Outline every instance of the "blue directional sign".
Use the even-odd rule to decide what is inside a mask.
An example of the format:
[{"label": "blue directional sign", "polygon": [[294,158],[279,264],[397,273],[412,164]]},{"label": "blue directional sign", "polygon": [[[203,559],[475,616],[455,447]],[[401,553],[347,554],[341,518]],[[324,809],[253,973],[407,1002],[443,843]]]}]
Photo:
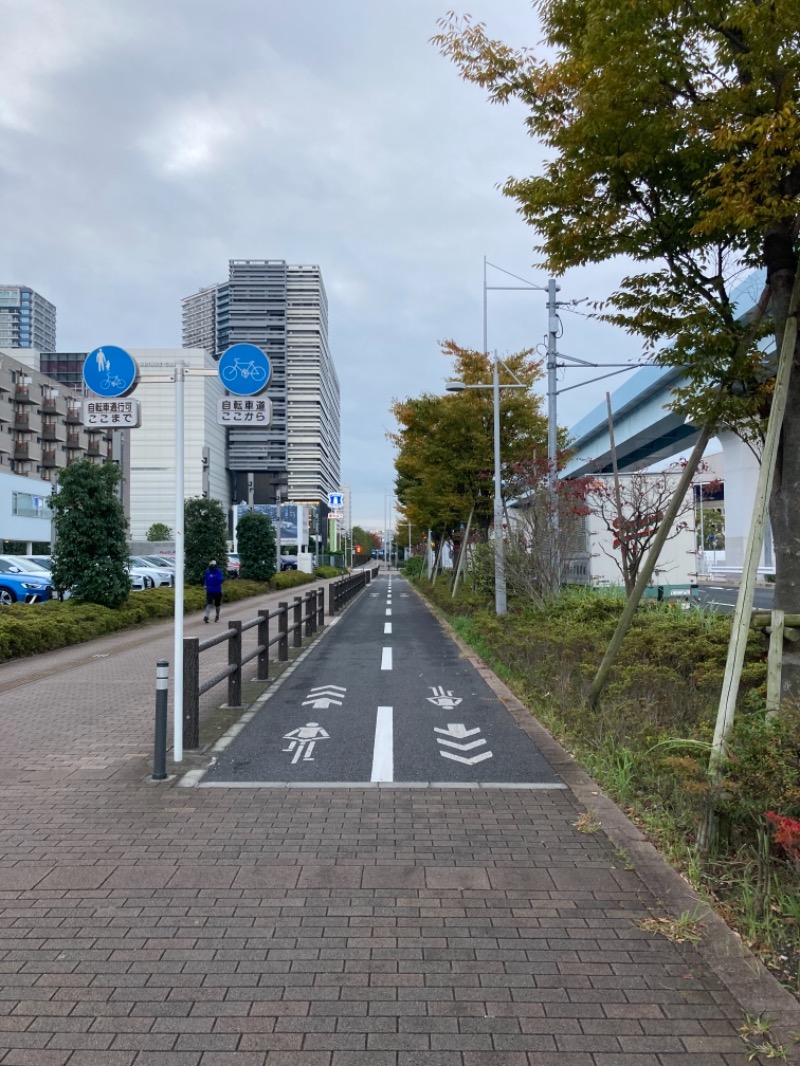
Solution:
[{"label": "blue directional sign", "polygon": [[343,493],[329,493],[328,502],[329,508],[334,509],[341,508],[343,505]]},{"label": "blue directional sign", "polygon": [[218,369],[220,380],[228,391],[237,395],[252,396],[263,390],[269,382],[271,374],[271,364],[267,355],[254,344],[240,343],[229,347],[219,360]]},{"label": "blue directional sign", "polygon": [[138,367],[134,359],[127,351],[112,345],[108,345],[94,350],[86,357],[83,367],[83,380],[90,391],[102,397],[119,397],[133,389],[138,378]]}]

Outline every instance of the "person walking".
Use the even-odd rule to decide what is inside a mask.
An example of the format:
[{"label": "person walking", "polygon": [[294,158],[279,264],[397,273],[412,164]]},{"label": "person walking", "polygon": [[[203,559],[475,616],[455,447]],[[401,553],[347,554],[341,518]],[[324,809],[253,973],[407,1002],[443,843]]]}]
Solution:
[{"label": "person walking", "polygon": [[203,621],[208,624],[212,605],[215,609],[215,621],[219,621],[222,596],[222,588],[224,580],[224,573],[218,568],[216,560],[211,560],[204,574],[204,585],[206,593],[206,604]]}]

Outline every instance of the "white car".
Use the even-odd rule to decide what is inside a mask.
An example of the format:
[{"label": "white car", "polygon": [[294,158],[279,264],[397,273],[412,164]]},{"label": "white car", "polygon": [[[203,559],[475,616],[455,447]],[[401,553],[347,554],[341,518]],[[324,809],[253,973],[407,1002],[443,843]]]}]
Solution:
[{"label": "white car", "polygon": [[[142,591],[156,586],[149,574],[134,573],[133,568],[129,568],[129,572],[131,580],[131,587],[132,591]],[[27,561],[33,564],[38,564],[38,568],[44,568],[49,574],[51,565],[51,556],[38,555],[14,557],[18,560],[22,560]],[[62,594],[61,598],[66,599],[70,598],[71,594],[69,589]]]},{"label": "white car", "polygon": [[174,586],[174,570],[152,564],[145,558],[133,555],[130,559],[130,570],[132,574],[137,574],[150,580],[150,587],[169,587]]}]

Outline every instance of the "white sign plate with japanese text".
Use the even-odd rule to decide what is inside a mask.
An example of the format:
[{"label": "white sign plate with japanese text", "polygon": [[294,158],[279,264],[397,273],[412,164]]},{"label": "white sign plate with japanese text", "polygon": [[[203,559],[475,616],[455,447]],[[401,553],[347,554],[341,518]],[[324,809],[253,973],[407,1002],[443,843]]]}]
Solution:
[{"label": "white sign plate with japanese text", "polygon": [[88,428],[137,428],[141,426],[141,404],[137,400],[117,398],[107,399],[84,399],[82,411],[82,423]]},{"label": "white sign plate with japanese text", "polygon": [[258,397],[226,397],[217,401],[217,423],[221,425],[266,426],[270,425],[272,420],[272,403],[268,398]]}]

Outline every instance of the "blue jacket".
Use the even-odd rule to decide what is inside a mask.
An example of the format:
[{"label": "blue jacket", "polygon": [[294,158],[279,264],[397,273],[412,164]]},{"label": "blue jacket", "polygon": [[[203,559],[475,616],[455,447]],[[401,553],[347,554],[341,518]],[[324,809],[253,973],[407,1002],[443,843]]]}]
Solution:
[{"label": "blue jacket", "polygon": [[204,582],[205,590],[211,594],[218,594],[222,592],[222,587],[224,579],[224,573],[216,566],[208,568],[205,572],[204,577]]}]

